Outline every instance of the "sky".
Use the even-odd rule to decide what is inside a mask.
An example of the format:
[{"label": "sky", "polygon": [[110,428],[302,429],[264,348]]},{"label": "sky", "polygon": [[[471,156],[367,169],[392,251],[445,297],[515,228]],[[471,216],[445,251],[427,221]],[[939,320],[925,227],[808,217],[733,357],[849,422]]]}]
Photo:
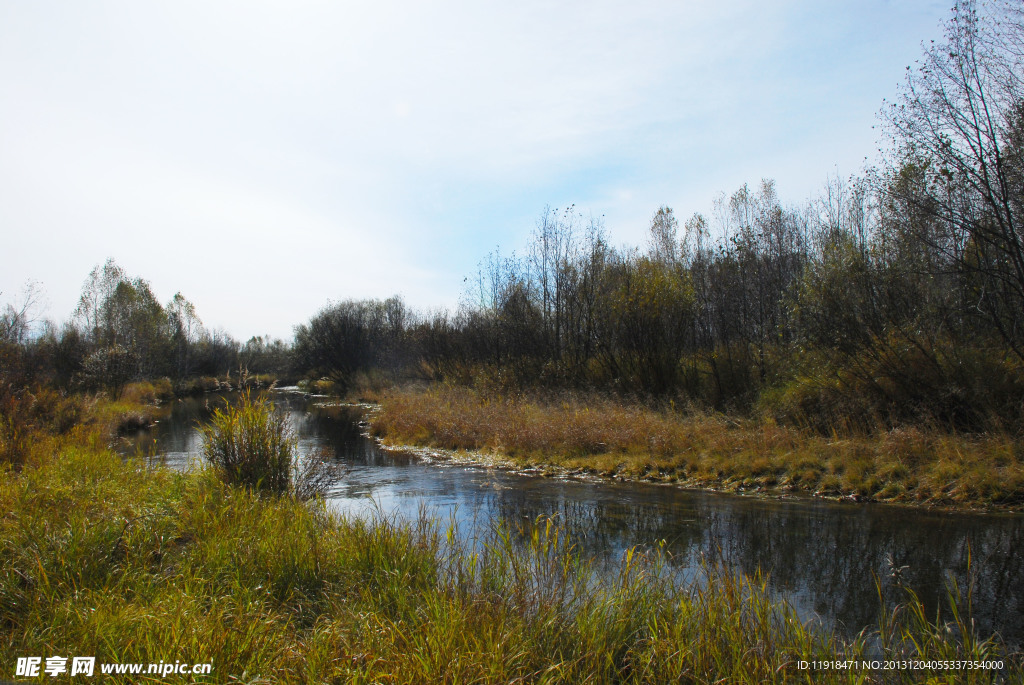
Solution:
[{"label": "sky", "polygon": [[17,301],[27,281],[40,283],[49,319],[68,320],[91,268],[112,257],[131,276],[142,276],[163,303],[179,292],[192,301],[207,328],[221,328],[240,340],[267,334],[284,339],[330,301],[400,295],[416,309],[454,307],[478,264],[490,251],[522,252],[544,207],[574,207],[603,220],[613,245],[642,245],[657,207],[668,204],[681,219],[709,210],[715,197],[771,177],[784,203],[798,205],[817,194],[831,175],[850,176],[874,161],[882,139],[877,117],[929,40],[941,38],[949,0],[793,0],[488,2],[451,0],[410,2],[238,1],[104,2],[0,0],[0,305]]}]

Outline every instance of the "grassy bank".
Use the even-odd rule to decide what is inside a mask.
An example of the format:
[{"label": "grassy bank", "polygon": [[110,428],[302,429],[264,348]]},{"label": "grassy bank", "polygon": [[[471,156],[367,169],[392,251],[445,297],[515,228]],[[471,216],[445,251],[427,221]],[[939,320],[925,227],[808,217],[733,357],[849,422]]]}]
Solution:
[{"label": "grassy bank", "polygon": [[[213,663],[210,676],[103,676],[97,681],[152,682],[341,683],[864,682],[865,671],[801,672],[797,662],[864,656],[868,638],[851,643],[804,626],[789,607],[770,596],[761,579],[737,577],[709,566],[710,583],[679,588],[670,584],[657,552],[631,551],[616,576],[595,587],[584,563],[558,529],[544,520],[522,531],[497,530],[477,554],[458,546],[437,521],[359,521],[332,517],[321,502],[263,495],[221,482],[212,471],[183,474],[123,460],[106,449],[110,428],[86,421],[57,438],[38,436],[40,448],[18,468],[4,467],[0,481],[0,678],[12,677],[18,656],[96,656],[97,663],[164,662]],[[958,681],[987,683],[1024,676],[1019,656],[1008,656],[998,642],[974,635],[966,616],[947,625],[929,622],[910,593],[906,606],[881,612],[879,640],[887,658],[1003,660],[1009,671],[957,671]],[[924,682],[941,672],[906,671],[888,674],[883,682]]]},{"label": "grassy bank", "polygon": [[845,438],[827,438],[807,430],[779,426],[774,422],[703,413],[685,413],[670,407],[661,411],[600,397],[543,402],[520,398],[494,399],[465,388],[436,386],[426,391],[395,391],[386,395],[372,424],[374,432],[387,442],[486,452],[522,466],[553,466],[611,476],[734,490],[781,489],[863,500],[944,505],[1014,508],[1024,507],[1024,444],[1007,435],[959,435],[913,427]]}]

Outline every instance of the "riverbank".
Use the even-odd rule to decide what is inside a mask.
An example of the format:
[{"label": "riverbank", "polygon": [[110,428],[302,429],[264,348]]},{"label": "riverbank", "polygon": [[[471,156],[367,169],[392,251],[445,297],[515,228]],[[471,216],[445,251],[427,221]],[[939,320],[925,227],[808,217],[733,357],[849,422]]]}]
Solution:
[{"label": "riverbank", "polygon": [[[866,658],[1001,661],[1003,670],[955,671],[967,683],[1020,678],[1022,663],[996,640],[975,635],[966,614],[950,614],[951,628],[929,621],[913,594],[900,608],[883,609],[880,630],[851,642],[803,624],[790,607],[767,590],[763,579],[732,575],[711,565],[703,569],[708,582],[676,586],[658,550],[631,550],[617,573],[597,583],[562,531],[547,519],[514,530],[498,529],[473,552],[436,521],[369,521],[332,516],[323,503],[260,495],[221,483],[209,469],[187,474],[123,459],[106,448],[119,422],[99,419],[115,411],[96,399],[81,403],[82,421],[55,431],[37,423],[29,436],[35,447],[18,468],[4,467],[0,482],[0,621],[7,637],[0,645],[0,669],[14,678],[19,657],[95,656],[99,676],[101,664],[166,663],[210,664],[210,674],[170,677],[181,682],[516,682],[858,682],[866,674],[856,671],[800,671],[800,662]],[[885,682],[921,682],[949,671],[901,671]],[[126,676],[104,676],[104,682],[165,682],[167,678]]]},{"label": "riverbank", "polygon": [[494,399],[465,388],[438,386],[423,390],[392,390],[378,398],[382,405],[371,419],[371,431],[386,446],[413,446],[435,450],[440,458],[542,472],[644,481],[732,492],[796,493],[857,502],[874,501],[916,505],[1011,511],[1024,511],[1024,444],[1009,435],[962,435],[911,427],[860,436],[828,437],[766,421],[678,410],[670,406],[662,411],[601,397],[569,397],[547,402],[522,398]]}]

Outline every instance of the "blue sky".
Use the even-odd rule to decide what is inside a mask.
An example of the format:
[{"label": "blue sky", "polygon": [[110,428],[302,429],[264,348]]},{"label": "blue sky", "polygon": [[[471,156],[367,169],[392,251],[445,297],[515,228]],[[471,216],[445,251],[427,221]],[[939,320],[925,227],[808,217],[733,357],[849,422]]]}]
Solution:
[{"label": "blue sky", "polygon": [[665,203],[682,219],[709,208],[715,195],[773,177],[784,202],[798,205],[817,192],[829,174],[850,175],[873,159],[880,140],[875,115],[921,52],[920,42],[940,38],[948,1],[588,2],[190,2],[0,2],[0,303],[12,301],[28,278],[41,282],[49,304],[47,315],[59,322],[70,315],[89,270],[109,257],[150,282],[162,302],[179,290],[195,303],[203,320],[242,339],[264,332],[285,338],[329,300],[401,294],[416,307],[455,306],[466,278],[491,249],[522,250],[542,208],[570,205],[603,217],[614,244],[643,244],[651,215]]}]

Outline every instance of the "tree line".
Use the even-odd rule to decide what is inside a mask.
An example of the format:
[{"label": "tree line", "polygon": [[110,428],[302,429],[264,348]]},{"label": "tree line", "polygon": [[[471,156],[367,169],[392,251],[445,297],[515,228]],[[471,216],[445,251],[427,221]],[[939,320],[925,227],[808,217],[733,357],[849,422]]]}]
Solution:
[{"label": "tree line", "polygon": [[49,383],[65,389],[94,391],[107,390],[117,393],[128,381],[166,377],[178,383],[198,377],[223,377],[242,373],[284,375],[290,371],[290,344],[267,337],[254,337],[242,344],[223,331],[205,327],[193,304],[179,292],[163,306],[153,293],[149,283],[140,277],[131,277],[111,258],[94,268],[84,282],[78,305],[71,318],[59,327],[47,320],[33,332],[34,316],[39,300],[39,287],[29,284],[17,305],[8,303],[0,317],[0,354],[4,363],[3,379],[7,385],[27,386],[36,383]]},{"label": "tree line", "polygon": [[512,391],[542,388],[604,389],[641,397],[668,397],[718,409],[765,412],[827,430],[925,420],[958,428],[1020,425],[1024,387],[1024,248],[1020,231],[1024,208],[1024,105],[1021,60],[1024,55],[1024,14],[1017,4],[957,2],[942,41],[928,45],[916,69],[910,69],[898,101],[885,107],[882,116],[890,145],[883,162],[856,178],[830,180],[820,197],[800,207],[783,207],[771,180],[718,198],[710,215],[695,214],[681,225],[670,208],[662,207],[653,216],[645,249],[612,248],[601,223],[572,208],[542,212],[525,255],[491,255],[482,263],[460,310],[415,317],[398,301],[333,303],[296,330],[295,359],[302,369],[346,382],[360,369],[380,368]]},{"label": "tree line", "polygon": [[1024,101],[1024,10],[1015,4],[957,2],[940,42],[931,43],[882,117],[889,144],[882,163],[851,179],[830,178],[820,196],[800,206],[784,206],[771,180],[718,197],[711,210],[680,222],[668,206],[653,214],[645,247],[612,247],[602,221],[571,208],[543,210],[523,255],[490,254],[481,264],[456,311],[414,312],[400,299],[332,302],[296,330],[292,344],[255,337],[244,345],[202,325],[192,304],[179,294],[161,306],[144,280],[128,277],[113,261],[92,270],[72,321],[30,343],[25,341],[25,311],[9,306],[0,323],[0,338],[10,346],[36,345],[60,382],[87,387],[144,376],[220,375],[234,369],[331,380],[346,388],[364,374],[469,384],[500,393],[552,390],[602,391],[736,412],[756,412],[830,432],[924,421],[961,430],[1021,427],[1024,409]]}]

